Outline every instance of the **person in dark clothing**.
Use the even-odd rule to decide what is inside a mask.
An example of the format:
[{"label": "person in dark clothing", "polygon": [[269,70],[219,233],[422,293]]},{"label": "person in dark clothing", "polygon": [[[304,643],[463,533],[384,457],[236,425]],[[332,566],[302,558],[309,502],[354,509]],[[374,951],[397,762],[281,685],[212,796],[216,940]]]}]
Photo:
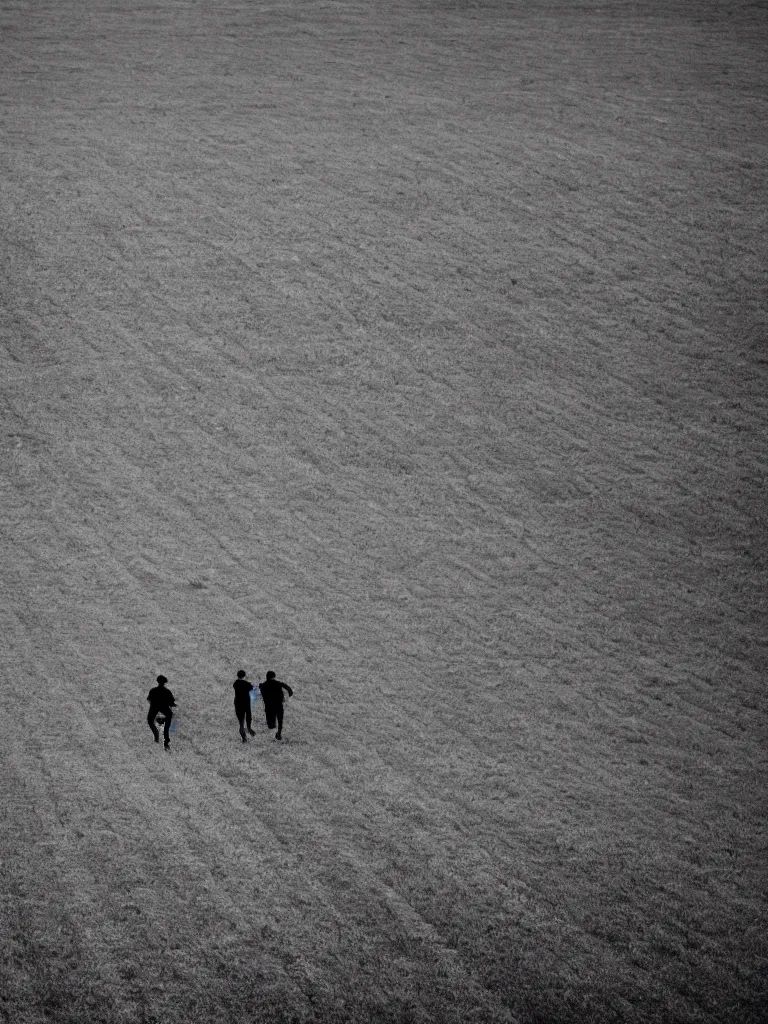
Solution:
[{"label": "person in dark clothing", "polygon": [[157,720],[163,723],[164,748],[169,750],[170,744],[169,730],[173,716],[172,708],[177,705],[171,691],[166,686],[167,680],[165,676],[157,675],[157,685],[150,690],[147,699],[150,705],[147,717],[147,721],[153,734],[155,742],[159,742],[159,733],[155,722],[156,716],[162,716]]},{"label": "person in dark clothing", "polygon": [[251,726],[251,701],[250,694],[253,689],[252,684],[247,680],[245,671],[241,669],[237,673],[237,678],[233,684],[235,692],[234,703],[235,713],[238,719],[241,738],[243,743],[247,743],[246,729],[251,736],[256,735]]},{"label": "person in dark clothing", "polygon": [[264,704],[267,726],[271,731],[277,724],[276,740],[281,740],[282,736],[283,712],[283,689],[292,697],[293,692],[291,688],[283,682],[277,680],[273,671],[268,671],[264,682],[258,685]]}]

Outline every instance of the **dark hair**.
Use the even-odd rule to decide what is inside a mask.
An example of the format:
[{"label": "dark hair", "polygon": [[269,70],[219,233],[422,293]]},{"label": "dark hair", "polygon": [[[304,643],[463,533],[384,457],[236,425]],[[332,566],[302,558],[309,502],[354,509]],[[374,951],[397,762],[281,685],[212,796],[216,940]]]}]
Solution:
[{"label": "dark hair", "polygon": [[273,671],[268,671],[266,674],[266,678],[269,679],[275,678],[275,672]]},{"label": "dark hair", "polygon": [[241,669],[237,671],[237,678],[243,678],[247,675],[246,674],[245,670]]},{"label": "dark hair", "polygon": [[157,677],[157,681],[161,686],[167,683],[167,678],[163,675],[158,675]]}]

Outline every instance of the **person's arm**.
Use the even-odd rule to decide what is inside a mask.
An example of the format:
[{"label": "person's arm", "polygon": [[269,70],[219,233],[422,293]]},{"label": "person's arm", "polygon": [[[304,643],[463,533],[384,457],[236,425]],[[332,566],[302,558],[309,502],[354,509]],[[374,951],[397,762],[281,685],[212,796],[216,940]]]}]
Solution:
[{"label": "person's arm", "polygon": [[281,682],[281,686],[286,690],[289,696],[293,696],[293,692],[292,689],[288,685],[283,682]]}]

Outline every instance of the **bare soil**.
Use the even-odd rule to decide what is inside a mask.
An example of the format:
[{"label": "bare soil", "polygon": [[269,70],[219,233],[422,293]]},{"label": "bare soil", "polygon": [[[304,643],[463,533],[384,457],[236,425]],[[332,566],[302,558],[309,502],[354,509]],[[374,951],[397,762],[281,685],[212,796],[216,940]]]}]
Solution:
[{"label": "bare soil", "polygon": [[[768,84],[766,3],[484,3],[6,0],[0,12],[0,525],[0,1019],[18,1024],[258,1022],[758,1024],[766,1008],[766,770],[768,367]],[[240,666],[257,682],[270,667],[294,688],[281,746],[256,717],[257,737],[240,743],[230,687]],[[181,710],[170,754],[154,744],[145,721],[146,693],[164,672]]]}]

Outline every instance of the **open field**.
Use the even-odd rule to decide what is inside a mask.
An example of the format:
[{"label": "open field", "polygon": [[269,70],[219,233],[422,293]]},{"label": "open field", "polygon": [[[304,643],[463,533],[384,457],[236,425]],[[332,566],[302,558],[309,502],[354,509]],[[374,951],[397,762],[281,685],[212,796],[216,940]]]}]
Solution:
[{"label": "open field", "polygon": [[[498,3],[137,0],[5,0],[0,9],[0,525],[0,1019],[15,1024],[242,1024],[246,1022],[425,1024],[757,1024],[766,1020],[768,552],[768,65],[768,4],[686,2]],[[255,740],[239,743],[230,686],[240,666],[256,681],[271,667],[295,689],[280,746],[257,718]],[[144,697],[162,671],[181,706],[171,753],[151,743]]]}]

